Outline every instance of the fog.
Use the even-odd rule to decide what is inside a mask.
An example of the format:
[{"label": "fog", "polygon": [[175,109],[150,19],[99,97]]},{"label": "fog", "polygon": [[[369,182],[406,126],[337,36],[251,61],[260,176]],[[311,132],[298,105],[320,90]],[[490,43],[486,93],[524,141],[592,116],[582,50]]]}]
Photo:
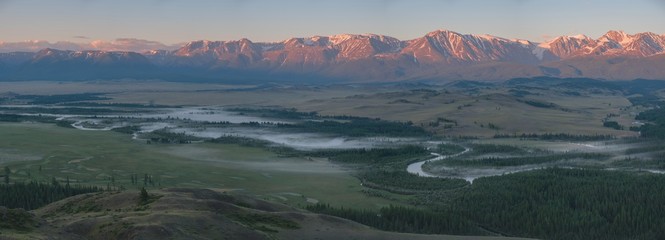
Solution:
[{"label": "fog", "polygon": [[[169,108],[147,109],[143,112],[100,115],[77,115],[36,113],[24,114],[34,116],[38,115],[55,117],[59,120],[75,121],[71,126],[79,130],[94,131],[107,131],[126,126],[140,126],[140,131],[133,135],[133,139],[139,139],[141,133],[147,133],[163,129],[175,133],[184,133],[192,136],[211,139],[226,136],[232,136],[243,137],[267,141],[279,146],[284,146],[302,150],[329,149],[352,149],[390,147],[406,144],[420,144],[419,139],[405,138],[386,138],[382,137],[362,138],[354,138],[328,134],[312,133],[297,133],[280,131],[276,129],[241,127],[216,127],[210,128],[198,127],[196,122],[228,122],[236,124],[254,122],[278,124],[276,123],[288,124],[294,122],[281,119],[276,119],[245,115],[225,110],[221,107],[210,106],[204,107]],[[31,107],[56,108],[63,108],[56,106],[43,106],[35,105]]]},{"label": "fog", "polygon": [[338,174],[346,170],[323,159],[315,159],[309,158],[310,161],[297,158],[276,158],[266,159],[262,157],[246,159],[242,161],[233,158],[234,153],[230,153],[223,149],[216,148],[212,148],[208,146],[193,144],[187,144],[185,145],[172,145],[157,149],[168,154],[185,158],[194,161],[202,161],[214,164],[221,164],[227,167],[239,169],[258,171],[264,172],[265,177],[269,177],[269,173],[282,172],[312,173],[323,174]]},{"label": "fog", "polygon": [[[659,170],[640,168],[633,166],[628,166],[617,168],[611,164],[617,160],[622,160],[629,156],[624,153],[628,149],[640,147],[640,143],[628,143],[615,140],[603,141],[579,142],[549,141],[521,140],[515,142],[511,139],[502,139],[500,140],[492,139],[475,141],[476,143],[493,144],[504,144],[525,147],[530,150],[535,148],[548,151],[555,153],[580,152],[593,153],[603,153],[612,155],[608,160],[601,161],[588,159],[566,160],[546,163],[516,166],[495,167],[485,166],[446,166],[439,164],[428,164],[437,161],[444,161],[450,157],[461,155],[461,153],[450,156],[441,155],[432,153],[433,157],[427,160],[410,164],[407,168],[407,172],[424,177],[457,178],[465,180],[472,183],[477,178],[502,175],[548,168],[552,167],[578,169],[592,167],[597,169],[601,169],[613,171],[641,171],[659,174],[665,174],[665,171]],[[507,157],[509,156],[485,154],[477,157]],[[427,170],[423,170],[424,165]],[[467,148],[466,152],[471,150]]]},{"label": "fog", "polygon": [[[321,149],[341,149],[380,148],[393,147],[409,144],[415,144],[430,148],[443,142],[412,138],[393,138],[383,137],[359,138],[319,133],[289,132],[279,128],[259,127],[241,127],[237,126],[221,127],[201,127],[199,123],[208,122],[228,122],[236,124],[253,122],[268,123],[294,123],[284,120],[250,116],[224,110],[220,107],[189,107],[185,108],[173,108],[141,109],[147,112],[100,115],[67,115],[30,113],[25,115],[32,115],[53,116],[61,120],[73,121],[72,127],[80,130],[93,131],[106,131],[125,126],[138,126],[140,130],[131,137],[140,141],[141,133],[147,133],[159,130],[164,130],[209,139],[230,136],[242,137],[261,140],[269,142],[276,146],[283,146],[305,151]],[[439,177],[464,179],[471,182],[480,177],[494,176],[550,167],[573,167],[584,165],[584,160],[580,161],[551,163],[544,164],[503,167],[451,167],[438,165],[430,166],[428,171],[423,170],[423,166],[429,162],[442,161],[451,156],[443,156],[432,152],[432,158],[411,164],[406,168],[407,172],[424,177]],[[633,144],[628,144],[615,141],[575,142],[523,140],[507,139],[491,139],[489,140],[478,140],[478,143],[493,144],[504,144],[520,146],[528,148],[548,150],[554,152],[585,152],[614,153],[614,159],[623,158],[625,150],[637,146]],[[245,167],[252,168],[267,168],[278,171],[298,171],[298,163],[274,162],[247,162]],[[217,159],[211,159],[202,155],[198,160],[213,161],[228,164],[240,164],[232,161],[226,162]],[[330,171],[338,171],[331,169],[307,169],[303,171],[323,172]],[[0,154],[0,162],[9,156],[16,158],[14,154]],[[643,170],[654,173],[664,173],[658,170]],[[181,153],[193,154],[193,151],[177,151]],[[468,149],[454,157],[472,150]],[[590,164],[598,164],[591,162],[586,162]]]},{"label": "fog", "polygon": [[134,117],[143,118],[174,119],[186,119],[201,122],[219,122],[242,123],[257,122],[280,123],[291,123],[291,122],[282,120],[244,115],[237,113],[224,110],[222,107],[189,107],[187,108],[174,108],[160,109],[161,113],[151,113],[147,114],[129,115]]},{"label": "fog", "polygon": [[[109,120],[121,122],[120,118],[127,119],[145,119],[146,121],[150,119],[177,120],[188,120],[196,122],[216,122],[245,123],[255,122],[268,123],[293,123],[289,121],[244,115],[234,112],[227,111],[220,107],[188,107],[184,108],[161,108],[141,109],[146,112],[124,113],[114,112],[110,114],[79,115],[67,114],[37,113],[27,113],[7,111],[0,109],[0,113],[4,113],[17,114],[27,116],[48,116],[55,117],[59,120],[77,120],[76,127],[82,130],[102,130],[100,129],[91,129],[79,126],[83,123],[99,123],[103,120]],[[63,109],[68,107],[60,106],[34,105],[0,105],[0,108],[34,108],[57,109]],[[111,128],[122,127],[124,124],[115,124],[103,128]],[[79,108],[96,109],[93,107],[75,107]]]},{"label": "fog", "polygon": [[173,128],[168,130],[177,133],[183,133],[197,137],[208,138],[218,138],[224,136],[232,136],[243,137],[267,141],[273,143],[278,146],[284,146],[302,150],[329,149],[351,149],[370,148],[391,147],[400,145],[417,143],[417,139],[407,138],[354,138],[315,133],[290,133],[269,129],[243,128]]}]

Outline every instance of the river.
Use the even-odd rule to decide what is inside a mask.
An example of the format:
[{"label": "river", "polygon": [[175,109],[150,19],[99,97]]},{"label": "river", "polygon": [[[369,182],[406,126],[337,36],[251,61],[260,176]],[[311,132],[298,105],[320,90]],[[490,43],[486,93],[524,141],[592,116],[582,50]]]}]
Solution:
[{"label": "river", "polygon": [[459,153],[450,155],[443,155],[436,153],[431,153],[431,154],[436,157],[430,159],[418,162],[413,163],[407,166],[407,172],[423,177],[445,177],[443,176],[433,175],[425,172],[422,168],[423,165],[428,162],[439,161],[447,158],[454,157],[464,154],[470,151],[471,149],[465,147],[465,150]]}]

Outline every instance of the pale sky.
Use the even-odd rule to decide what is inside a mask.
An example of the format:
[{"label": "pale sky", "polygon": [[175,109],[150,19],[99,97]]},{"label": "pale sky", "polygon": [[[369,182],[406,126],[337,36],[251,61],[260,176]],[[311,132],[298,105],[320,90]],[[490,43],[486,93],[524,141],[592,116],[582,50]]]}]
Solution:
[{"label": "pale sky", "polygon": [[235,40],[245,37],[255,41],[281,41],[293,36],[301,37],[347,33],[374,33],[388,35],[404,40],[416,38],[436,29],[447,29],[462,33],[495,35],[503,37],[542,41],[553,36],[584,34],[596,38],[611,29],[635,33],[649,31],[665,35],[665,0],[325,0],[88,0],[0,0],[0,41],[11,42],[34,40],[88,42],[94,40],[112,41],[119,38],[146,39],[171,44],[197,40]]}]

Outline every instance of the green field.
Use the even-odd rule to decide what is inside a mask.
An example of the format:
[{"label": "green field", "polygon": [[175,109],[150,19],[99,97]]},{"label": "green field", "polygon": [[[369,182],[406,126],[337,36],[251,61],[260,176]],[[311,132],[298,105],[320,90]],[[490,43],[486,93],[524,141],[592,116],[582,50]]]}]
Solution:
[{"label": "green field", "polygon": [[[72,183],[92,184],[102,186],[110,185],[130,189],[139,187],[131,184],[131,174],[137,174],[141,185],[146,173],[151,176],[155,184],[153,188],[168,187],[199,187],[226,190],[242,191],[265,198],[294,205],[302,205],[319,201],[339,206],[350,206],[366,208],[376,208],[397,203],[378,197],[370,197],[365,194],[359,180],[353,177],[350,172],[328,162],[324,159],[294,158],[285,158],[263,149],[243,147],[235,145],[211,144],[160,145],[131,140],[129,135],[106,131],[84,131],[59,127],[47,124],[25,123],[16,124],[2,123],[0,127],[0,154],[5,152],[18,161],[6,161],[1,165],[9,166],[12,171],[11,181],[51,181],[52,177],[64,182],[68,176]],[[405,198],[396,194],[394,197]]]}]

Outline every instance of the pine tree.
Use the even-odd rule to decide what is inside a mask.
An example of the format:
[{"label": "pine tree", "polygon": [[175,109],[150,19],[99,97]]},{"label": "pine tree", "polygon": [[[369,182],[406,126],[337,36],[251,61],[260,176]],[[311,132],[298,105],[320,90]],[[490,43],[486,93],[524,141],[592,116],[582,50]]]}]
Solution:
[{"label": "pine tree", "polygon": [[4,177],[5,184],[9,184],[10,180],[10,176],[9,176],[11,172],[10,168],[6,166],[4,169],[5,174]]},{"label": "pine tree", "polygon": [[146,187],[142,187],[139,198],[141,206],[142,205],[147,204],[148,200],[149,200],[149,196],[145,188]]}]

